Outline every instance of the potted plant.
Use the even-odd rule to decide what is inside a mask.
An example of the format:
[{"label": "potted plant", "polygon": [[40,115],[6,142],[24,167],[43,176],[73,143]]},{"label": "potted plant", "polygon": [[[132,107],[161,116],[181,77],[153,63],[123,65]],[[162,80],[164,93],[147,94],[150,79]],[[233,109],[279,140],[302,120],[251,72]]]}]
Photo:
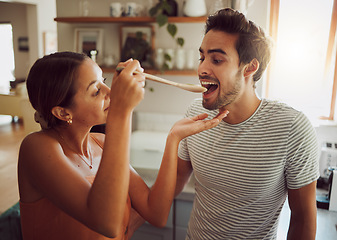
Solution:
[{"label": "potted plant", "polygon": [[[149,10],[149,12],[150,16],[155,17],[157,23],[159,27],[162,27],[166,25],[166,28],[168,32],[172,37],[178,45],[182,47],[184,44],[184,39],[181,37],[176,37],[177,29],[178,31],[176,24],[168,22],[168,17],[171,16],[177,16],[177,4],[175,0],[159,0],[159,2],[153,7]],[[165,58],[165,62],[168,61],[172,61],[172,56],[168,55],[170,54],[165,53],[164,58]],[[161,70],[168,70],[169,68],[168,64],[164,63]]]},{"label": "potted plant", "polygon": [[150,57],[152,54],[152,50],[148,42],[145,40],[144,35],[141,31],[137,31],[139,32],[136,32],[135,36],[131,36],[127,37],[126,41],[122,50],[121,57],[121,61],[125,61],[131,58],[136,59],[138,59],[144,66],[148,65],[152,66],[153,65],[152,58]]}]

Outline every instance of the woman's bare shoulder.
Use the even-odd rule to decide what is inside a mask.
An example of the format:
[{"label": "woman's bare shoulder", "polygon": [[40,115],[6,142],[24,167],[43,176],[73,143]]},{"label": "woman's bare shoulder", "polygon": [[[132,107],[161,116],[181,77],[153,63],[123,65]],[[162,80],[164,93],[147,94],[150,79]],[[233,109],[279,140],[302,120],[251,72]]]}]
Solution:
[{"label": "woman's bare shoulder", "polygon": [[61,164],[61,160],[64,155],[62,148],[56,138],[49,134],[42,131],[40,132],[32,133],[26,136],[22,142],[19,150],[18,167],[18,180],[21,200],[25,202],[32,202],[37,200],[44,196],[41,190],[41,185],[49,183],[47,176],[51,177],[56,168],[54,167]]},{"label": "woman's bare shoulder", "polygon": [[55,144],[59,145],[59,141],[50,133],[42,131],[38,132],[35,132],[28,135],[24,138],[21,144],[20,148],[22,149],[34,147],[38,148],[39,150],[43,150],[43,146],[44,147],[51,145],[55,145]]},{"label": "woman's bare shoulder", "polygon": [[36,161],[41,158],[39,157],[44,158],[51,154],[59,153],[63,153],[62,147],[56,137],[54,136],[50,133],[42,131],[38,132],[35,132],[28,135],[24,138],[21,144],[19,154],[19,161],[23,159],[27,160],[28,161]]}]

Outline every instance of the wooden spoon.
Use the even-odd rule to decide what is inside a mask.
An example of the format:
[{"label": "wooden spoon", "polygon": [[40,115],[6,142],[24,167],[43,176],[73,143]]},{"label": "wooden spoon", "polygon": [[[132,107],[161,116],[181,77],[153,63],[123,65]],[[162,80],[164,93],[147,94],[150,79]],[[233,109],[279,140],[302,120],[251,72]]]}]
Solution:
[{"label": "wooden spoon", "polygon": [[[207,88],[203,87],[199,85],[187,84],[179,83],[167,80],[150,74],[141,72],[135,71],[135,73],[139,73],[144,74],[146,79],[161,83],[177,87],[191,92],[200,93],[207,91]],[[115,69],[117,72],[121,72],[123,69],[123,67],[119,67]]]}]

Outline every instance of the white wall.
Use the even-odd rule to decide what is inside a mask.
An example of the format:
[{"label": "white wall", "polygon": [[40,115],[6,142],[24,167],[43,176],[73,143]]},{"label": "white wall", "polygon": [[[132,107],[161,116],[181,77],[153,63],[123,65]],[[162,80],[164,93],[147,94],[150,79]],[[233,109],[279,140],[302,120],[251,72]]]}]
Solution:
[{"label": "white wall", "polygon": [[[17,4],[20,4],[25,7],[25,13],[22,12],[17,12],[16,7],[12,8],[10,12],[6,12],[0,13],[0,19],[6,21],[3,18],[4,14],[9,15],[7,18],[7,21],[15,22],[15,17],[21,18],[20,20],[24,19],[25,23],[24,25],[17,26],[18,28],[26,28],[29,44],[28,61],[27,56],[23,57],[23,60],[21,61],[21,55],[15,56],[16,60],[20,58],[16,64],[16,68],[20,68],[20,71],[16,77],[25,77],[27,72],[31,66],[38,58],[43,56],[43,33],[46,31],[52,31],[56,32],[56,23],[53,21],[56,16],[56,0],[14,0],[16,1],[8,0],[0,0],[0,11],[4,11],[3,7],[6,5],[20,6]],[[14,44],[16,44],[18,40],[14,39]],[[23,10],[18,8],[18,10],[22,11]],[[23,64],[22,61],[26,61]]]}]

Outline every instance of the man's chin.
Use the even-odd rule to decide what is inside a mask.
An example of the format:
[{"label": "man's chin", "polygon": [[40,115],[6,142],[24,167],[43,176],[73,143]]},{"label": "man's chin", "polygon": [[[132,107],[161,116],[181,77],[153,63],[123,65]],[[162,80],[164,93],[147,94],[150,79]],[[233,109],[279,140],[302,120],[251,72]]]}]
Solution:
[{"label": "man's chin", "polygon": [[203,98],[203,103],[202,103],[204,108],[209,110],[213,110],[217,109],[216,106],[216,104],[213,104],[208,101],[204,99]]}]

